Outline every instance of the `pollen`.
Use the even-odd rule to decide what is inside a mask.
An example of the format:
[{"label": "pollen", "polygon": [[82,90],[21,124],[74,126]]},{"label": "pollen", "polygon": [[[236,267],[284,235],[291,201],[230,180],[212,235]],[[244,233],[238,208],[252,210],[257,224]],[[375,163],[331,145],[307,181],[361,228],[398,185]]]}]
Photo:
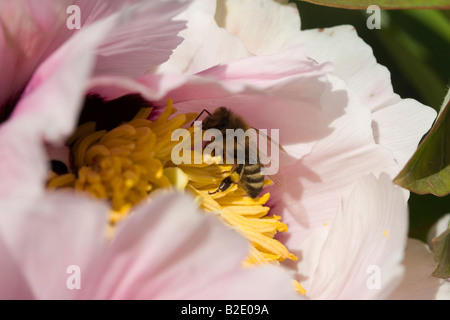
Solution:
[{"label": "pollen", "polygon": [[[182,114],[177,112],[169,98],[166,108],[155,120],[151,115],[152,107],[141,108],[131,120],[123,122],[111,129],[96,130],[96,123],[91,121],[83,123],[67,141],[71,151],[71,172],[59,175],[54,172],[49,173],[47,187],[51,189],[70,188],[108,202],[111,207],[110,224],[115,225],[132,213],[135,206],[150,199],[155,190],[161,189],[178,192],[190,193],[206,214],[213,214],[225,224],[246,238],[250,245],[249,256],[241,263],[247,267],[262,264],[277,264],[286,259],[297,260],[296,256],[290,252],[281,242],[275,239],[276,233],[288,231],[287,225],[281,221],[281,216],[270,215],[270,208],[266,204],[270,197],[268,192],[254,199],[248,196],[237,181],[239,177],[232,177],[233,185],[226,190],[212,194],[225,178],[233,174],[233,165],[221,164],[220,157],[200,156],[200,162],[196,161],[191,164],[173,164],[171,157],[172,150],[179,141],[172,141],[172,134],[176,129],[189,128],[189,123],[196,117],[196,113]],[[191,156],[194,160],[198,155],[192,150]],[[194,135],[194,129],[190,126],[190,133]],[[265,185],[272,183],[266,179]]]}]

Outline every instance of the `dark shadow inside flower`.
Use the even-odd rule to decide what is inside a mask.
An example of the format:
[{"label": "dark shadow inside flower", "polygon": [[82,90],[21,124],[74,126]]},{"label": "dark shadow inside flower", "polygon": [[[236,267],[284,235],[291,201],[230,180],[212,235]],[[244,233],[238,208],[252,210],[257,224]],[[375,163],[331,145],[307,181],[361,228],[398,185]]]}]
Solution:
[{"label": "dark shadow inside flower", "polygon": [[91,94],[86,97],[79,119],[77,126],[79,126],[87,122],[91,121],[95,122],[95,130],[111,130],[121,124],[132,120],[142,108],[152,107],[151,104],[138,94],[129,94],[116,99],[106,101],[105,99],[98,95],[94,94]]},{"label": "dark shadow inside flower", "polygon": [[19,92],[17,93],[11,97],[2,105],[0,105],[0,125],[4,122],[8,120],[8,119],[12,113],[16,105],[20,98],[21,92],[22,94],[23,89],[17,91]]}]

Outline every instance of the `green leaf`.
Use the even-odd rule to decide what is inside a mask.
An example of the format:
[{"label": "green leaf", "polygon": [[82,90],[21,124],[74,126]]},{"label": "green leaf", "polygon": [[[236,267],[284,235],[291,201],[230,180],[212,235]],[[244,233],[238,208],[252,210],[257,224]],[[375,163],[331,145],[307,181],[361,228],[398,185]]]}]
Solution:
[{"label": "green leaf", "polygon": [[353,0],[303,0],[303,1],[326,6],[337,7],[351,9],[366,9],[372,5],[376,5],[383,9],[419,9],[417,8],[424,9],[426,8],[431,9],[441,9],[450,8],[450,0],[361,0],[357,1]]},{"label": "green leaf", "polygon": [[448,105],[450,101],[450,91],[449,89],[444,99],[444,103],[443,103],[439,113],[441,114],[445,109],[446,105],[448,108]]},{"label": "green leaf", "polygon": [[395,183],[413,192],[420,194],[425,194],[430,193],[439,196],[450,194],[450,114],[450,103],[447,99],[449,95],[446,96],[445,107],[441,112],[431,130],[419,146],[417,150],[399,174],[394,180]]},{"label": "green leaf", "polygon": [[438,109],[442,102],[441,98],[445,93],[445,84],[430,65],[425,62],[421,56],[424,49],[419,42],[412,38],[410,33],[405,33],[401,27],[396,28],[383,28],[376,33],[381,44],[383,44],[387,52],[391,55],[397,66],[422,97],[424,103]]},{"label": "green leaf", "polygon": [[443,217],[450,212],[449,210],[450,206],[450,195],[443,197],[437,197],[431,194],[420,195],[412,192],[408,201],[409,209],[409,226],[408,237],[418,239],[426,243],[428,240],[428,236],[431,228]]},{"label": "green leaf", "polygon": [[444,39],[448,42],[450,42],[450,21],[445,15],[443,11],[433,10],[404,10],[403,13],[419,21],[424,25],[428,26],[430,30],[432,30],[437,34],[438,34]]},{"label": "green leaf", "polygon": [[434,258],[438,265],[434,271],[433,271],[432,275],[436,277],[445,279],[450,278],[450,228],[449,228],[439,236],[433,240],[433,248]]}]

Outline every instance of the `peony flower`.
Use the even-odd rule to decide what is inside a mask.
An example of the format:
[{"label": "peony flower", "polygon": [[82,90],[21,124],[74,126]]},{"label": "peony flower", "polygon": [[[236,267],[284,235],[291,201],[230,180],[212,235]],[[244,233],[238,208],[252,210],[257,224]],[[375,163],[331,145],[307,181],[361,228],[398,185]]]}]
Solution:
[{"label": "peony flower", "polygon": [[[133,208],[133,216],[111,232],[107,227],[113,208],[112,201],[98,200],[85,193],[54,189],[51,185],[50,159],[61,165],[68,157],[65,141],[73,134],[86,94],[91,93],[90,81],[108,81],[107,73],[130,78],[161,61],[180,40],[175,33],[184,25],[179,22],[170,23],[170,18],[187,5],[176,1],[141,2],[115,11],[116,2],[111,7],[98,3],[94,8],[101,8],[112,13],[85,27],[39,63],[24,59],[23,65],[38,66],[26,70],[34,75],[10,91],[14,94],[21,92],[21,86],[26,86],[10,112],[2,120],[0,128],[0,143],[2,150],[0,169],[2,184],[0,191],[0,209],[1,215],[0,250],[3,273],[0,282],[2,286],[1,297],[5,299],[18,298],[54,299],[69,298],[121,299],[254,298],[273,299],[298,297],[293,293],[291,280],[283,270],[272,267],[244,271],[239,263],[248,251],[248,244],[236,233],[228,230],[215,218],[199,214],[193,202],[177,194],[154,196],[150,202]],[[10,5],[11,14],[22,14],[25,9],[34,8],[30,1]],[[70,289],[69,273],[78,270],[81,275],[79,291]],[[42,19],[60,7],[46,4]],[[26,34],[42,34],[32,24]],[[143,108],[136,116],[142,117],[148,108]],[[156,91],[149,99],[156,100],[159,95]],[[279,283],[284,283],[280,289],[273,290]],[[11,101],[11,97],[5,96],[3,101]],[[143,55],[150,57],[140,61]],[[29,15],[35,11],[24,11]]]},{"label": "peony flower", "polygon": [[[300,293],[311,299],[387,298],[399,284],[404,273],[403,259],[407,238],[407,193],[390,182],[410,156],[435,117],[434,111],[411,99],[402,99],[393,92],[387,69],[377,64],[370,49],[349,25],[320,30],[300,31],[300,18],[294,6],[268,0],[248,1],[219,1],[197,0],[187,7],[180,7],[178,2],[157,2],[161,10],[139,3],[84,28],[39,65],[7,120],[0,126],[0,144],[7,153],[0,161],[0,175],[7,184],[0,191],[0,208],[4,212],[0,238],[1,253],[7,270],[21,269],[2,281],[7,288],[19,283],[15,297],[162,298],[300,298]],[[199,164],[174,165],[170,153],[178,142],[171,139],[175,129],[185,128],[204,109],[211,111],[225,105],[257,129],[280,129],[280,143],[289,155],[281,160],[284,184],[266,186],[258,197],[250,199],[238,183],[223,192],[211,194],[234,169],[206,156]],[[170,44],[178,43],[175,34],[185,20],[187,27],[178,34],[184,39],[165,63],[161,59],[145,65],[130,52],[143,52],[126,41],[130,34],[143,35],[139,21],[156,21],[151,30],[158,30],[179,11],[167,36]],[[87,287],[67,297],[66,274],[54,277],[50,273],[68,264],[79,266],[88,273]],[[122,44],[118,58],[111,54],[95,55],[102,48]],[[76,230],[88,230],[89,237],[81,239],[62,223],[79,226]],[[57,250],[70,252],[56,261],[39,261]],[[211,261],[211,253],[220,253],[222,264]],[[105,245],[102,223],[113,243]],[[62,204],[67,204],[67,221],[63,217]],[[148,19],[152,12],[169,14]],[[129,67],[135,71],[149,71],[141,76],[129,71]],[[199,216],[193,206],[196,202],[204,216]],[[35,257],[27,247],[43,253]],[[184,198],[176,194],[162,195],[157,193],[185,193]],[[211,238],[196,238],[197,231]],[[61,249],[54,249],[49,243],[61,244]],[[223,234],[232,234],[223,245]],[[176,46],[168,45],[163,56]],[[295,279],[296,294],[289,279]],[[211,287],[209,279],[220,279]],[[42,289],[43,282],[52,284]],[[246,290],[236,296],[236,290]]]}]

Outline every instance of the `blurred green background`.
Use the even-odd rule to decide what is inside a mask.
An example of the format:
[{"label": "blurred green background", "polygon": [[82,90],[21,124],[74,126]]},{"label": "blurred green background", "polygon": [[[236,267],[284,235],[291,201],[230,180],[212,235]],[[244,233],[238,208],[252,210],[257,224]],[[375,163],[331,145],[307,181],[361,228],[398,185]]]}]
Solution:
[{"label": "blurred green background", "polygon": [[[296,3],[300,13],[302,29],[329,27],[345,24],[353,25],[362,39],[372,47],[377,61],[388,68],[391,74],[394,91],[403,98],[413,98],[439,111],[448,87],[450,81],[450,10],[381,10],[381,29],[369,29],[366,24],[367,20],[372,14],[362,10],[352,10],[327,7],[298,1],[291,1]],[[410,237],[426,241],[428,230],[443,215],[450,212],[450,195],[445,197],[436,197],[432,195],[419,195],[412,193],[409,200],[410,214]]]}]

